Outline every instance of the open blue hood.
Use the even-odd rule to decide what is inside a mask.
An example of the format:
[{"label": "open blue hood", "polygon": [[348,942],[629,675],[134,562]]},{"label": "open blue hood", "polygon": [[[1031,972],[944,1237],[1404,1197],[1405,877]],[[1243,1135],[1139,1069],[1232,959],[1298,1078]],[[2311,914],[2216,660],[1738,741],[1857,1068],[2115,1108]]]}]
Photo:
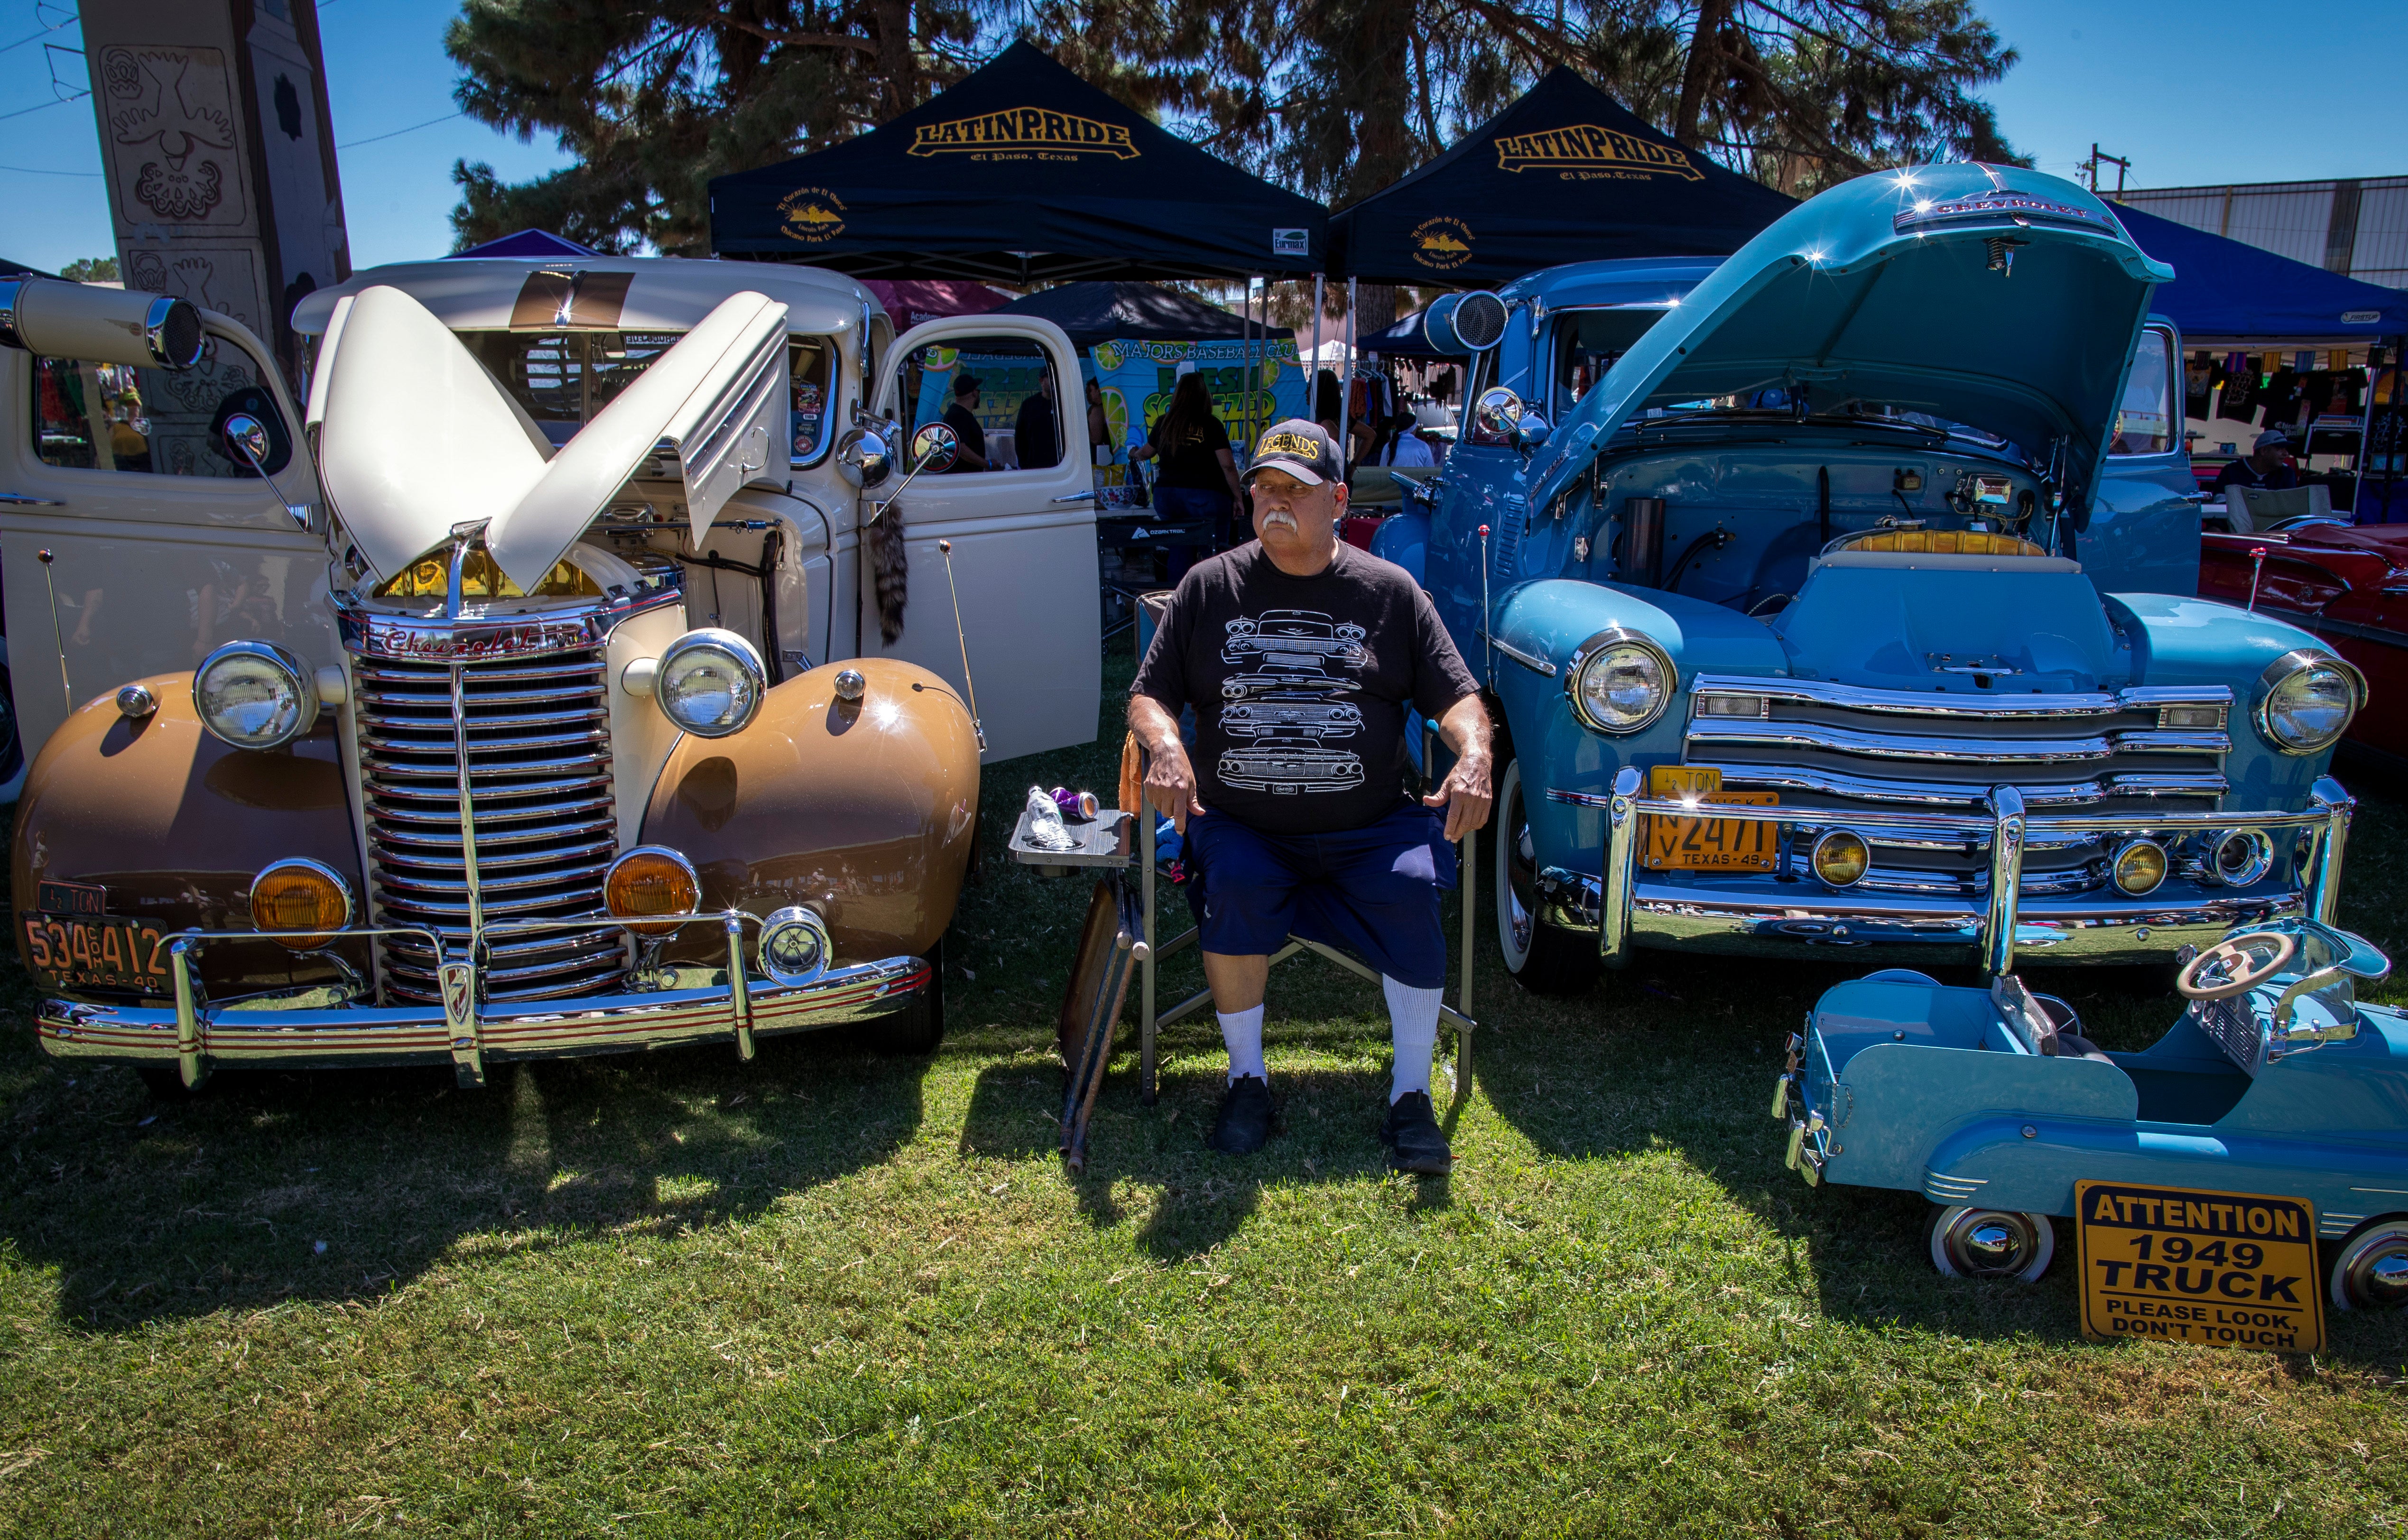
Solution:
[{"label": "open blue hood", "polygon": [[2009,438],[2037,458],[2064,439],[2063,485],[2070,501],[2085,502],[2153,288],[2174,275],[2136,248],[2105,204],[2072,183],[2022,168],[1954,164],[1872,174],[1834,188],[1790,211],[1729,258],[1633,345],[1575,408],[1534,466],[1532,508],[1544,507],[1584,473],[1615,432],[1647,408],[1799,385],[1817,412],[1855,399],[1933,416]]}]

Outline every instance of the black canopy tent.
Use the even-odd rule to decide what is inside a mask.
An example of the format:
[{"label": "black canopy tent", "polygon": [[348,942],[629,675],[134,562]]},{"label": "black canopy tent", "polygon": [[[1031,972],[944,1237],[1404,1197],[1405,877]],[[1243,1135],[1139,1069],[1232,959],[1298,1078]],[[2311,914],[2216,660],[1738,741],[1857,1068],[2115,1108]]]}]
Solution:
[{"label": "black canopy tent", "polygon": [[715,178],[710,182],[712,249],[718,255],[800,261],[862,277],[965,278],[1025,288],[1039,282],[1099,278],[1218,279],[1311,276],[1325,264],[1326,213],[1319,205],[1259,179],[1162,129],[1023,41],[925,104],[855,139],[777,164]]},{"label": "black canopy tent", "polygon": [[1096,280],[1060,285],[1007,303],[996,314],[1035,316],[1055,321],[1080,349],[1117,338],[1168,341],[1285,338],[1294,336],[1290,328],[1271,328],[1181,292],[1154,284],[1125,280]]},{"label": "black canopy tent", "polygon": [[1524,96],[1416,172],[1331,217],[1332,272],[1362,281],[1494,288],[1536,269],[1575,261],[1614,258],[1729,255],[1795,204],[1793,200],[1673,142],[1569,68],[1558,65]]}]

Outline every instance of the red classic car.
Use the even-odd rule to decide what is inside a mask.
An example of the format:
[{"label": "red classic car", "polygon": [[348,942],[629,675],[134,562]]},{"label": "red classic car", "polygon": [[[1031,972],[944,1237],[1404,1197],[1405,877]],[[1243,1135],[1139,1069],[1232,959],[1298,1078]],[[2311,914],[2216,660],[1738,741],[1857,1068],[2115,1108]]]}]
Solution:
[{"label": "red classic car", "polygon": [[2366,676],[2371,701],[2385,703],[2386,709],[2360,711],[2347,733],[2347,741],[2408,767],[2408,716],[2390,705],[2408,690],[2408,525],[2356,526],[2340,520],[2308,519],[2281,521],[2271,529],[2238,535],[2210,531],[2203,535],[2200,594],[2253,608],[2300,626],[2320,636]]}]

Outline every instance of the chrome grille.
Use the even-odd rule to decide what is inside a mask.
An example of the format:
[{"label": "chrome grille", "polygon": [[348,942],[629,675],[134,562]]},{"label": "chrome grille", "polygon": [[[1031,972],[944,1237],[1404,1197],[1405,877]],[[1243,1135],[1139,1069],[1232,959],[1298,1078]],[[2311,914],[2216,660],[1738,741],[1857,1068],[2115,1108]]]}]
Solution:
[{"label": "chrome grille", "polygon": [[[465,737],[475,820],[479,898],[485,920],[583,919],[603,911],[603,877],[617,850],[605,670],[599,650],[582,649],[540,657],[461,664],[464,733],[455,736],[452,665],[364,657],[355,659],[356,707],[375,909],[383,924],[423,926],[464,952],[470,939],[469,891],[459,807],[459,746]],[[609,987],[626,972],[625,942],[614,927],[495,942],[487,948],[483,998],[501,1002],[572,995]],[[437,1002],[436,961],[422,942],[389,936],[380,953],[386,988],[397,999]]]},{"label": "chrome grille", "polygon": [[[1983,813],[1991,787],[2012,783],[2036,816],[2060,810],[2141,813],[2156,808],[2205,809],[2225,793],[2230,692],[2222,686],[2129,689],[2119,692],[2037,694],[2001,672],[1985,690],[1971,677],[1951,677],[1945,692],[1860,689],[1811,680],[1702,675],[1693,681],[1684,762],[1719,771],[1725,789],[1774,791],[1784,806],[1830,812],[1828,820],[1808,817],[1794,825],[1784,861],[1802,877],[1813,841],[1823,829],[1845,827],[1851,807],[1923,808],[1950,813]],[[1986,886],[1986,848],[1953,832],[1869,831],[1875,862],[1862,887],[1890,891],[1979,892]],[[2028,843],[2022,888],[2025,893],[2075,892],[2103,883],[2109,846],[2103,835],[2035,836]]]}]

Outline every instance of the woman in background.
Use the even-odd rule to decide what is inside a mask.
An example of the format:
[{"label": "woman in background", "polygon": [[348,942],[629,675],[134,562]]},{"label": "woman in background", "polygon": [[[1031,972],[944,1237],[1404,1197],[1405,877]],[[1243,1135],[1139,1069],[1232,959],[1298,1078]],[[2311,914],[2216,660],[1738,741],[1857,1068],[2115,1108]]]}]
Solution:
[{"label": "woman in background", "polygon": [[[1202,375],[1192,372],[1179,378],[1169,407],[1142,443],[1130,449],[1130,461],[1159,460],[1154,506],[1164,519],[1182,522],[1209,519],[1212,532],[1207,555],[1233,545],[1233,512],[1239,501],[1240,486],[1227,431],[1215,416]],[[1168,580],[1175,585],[1197,558],[1194,546],[1172,549]]]}]

